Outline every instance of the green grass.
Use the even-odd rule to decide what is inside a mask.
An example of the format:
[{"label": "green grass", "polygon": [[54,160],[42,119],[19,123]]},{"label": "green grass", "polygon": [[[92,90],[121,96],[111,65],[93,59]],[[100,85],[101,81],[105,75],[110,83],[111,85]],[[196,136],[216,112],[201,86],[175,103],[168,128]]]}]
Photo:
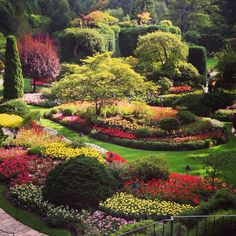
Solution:
[{"label": "green grass", "polygon": [[[199,160],[195,157],[207,155],[211,152],[221,152],[231,150],[236,150],[236,138],[231,132],[231,123],[226,123],[226,127],[229,135],[229,143],[221,145],[207,149],[196,150],[190,151],[153,151],[141,150],[124,147],[109,143],[104,142],[87,137],[88,142],[99,145],[101,147],[114,152],[120,155],[126,159],[126,160],[130,161],[145,157],[152,155],[152,156],[161,157],[165,158],[168,162],[169,166],[171,172],[185,173],[185,166],[190,164],[191,168],[190,174],[200,175],[203,174],[202,166]],[[78,133],[59,124],[54,122],[47,119],[42,119],[41,124],[46,127],[52,128],[56,130],[64,136],[70,139],[73,139],[78,136]],[[226,170],[225,173],[225,179],[232,184],[236,185],[236,175]],[[45,108],[41,108],[32,106],[28,106],[33,110],[44,112],[48,110]]]},{"label": "green grass", "polygon": [[218,59],[216,58],[208,58],[207,61],[207,67],[208,69],[215,68],[218,62]]},{"label": "green grass", "polygon": [[5,197],[5,194],[6,188],[4,185],[0,185],[0,208],[1,208],[10,215],[22,223],[36,230],[44,233],[50,236],[71,236],[71,234],[68,230],[62,229],[52,228],[45,225],[36,214],[33,213],[19,208],[17,208],[10,203]]}]

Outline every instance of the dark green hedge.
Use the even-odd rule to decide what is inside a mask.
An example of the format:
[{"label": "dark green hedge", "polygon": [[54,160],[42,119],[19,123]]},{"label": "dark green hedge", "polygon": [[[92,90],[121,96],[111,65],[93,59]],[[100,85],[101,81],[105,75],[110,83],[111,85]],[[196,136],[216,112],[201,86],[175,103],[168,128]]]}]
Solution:
[{"label": "dark green hedge", "polygon": [[196,67],[201,75],[206,76],[207,70],[207,55],[205,47],[199,46],[190,46],[189,49],[189,56],[188,60],[192,65]]},{"label": "dark green hedge", "polygon": [[19,99],[12,99],[14,100],[10,100],[4,103],[0,104],[0,113],[15,114],[15,115],[24,116],[30,112],[30,110],[27,105],[23,100]]},{"label": "dark green hedge", "polygon": [[160,30],[165,32],[169,32],[177,34],[180,34],[180,31],[178,27],[173,27],[175,26],[170,27],[166,25],[144,25],[146,26],[139,25],[141,26],[131,27],[127,27],[121,28],[121,31],[119,37],[119,43],[120,53],[122,57],[125,57],[133,55],[133,53],[136,48],[139,36],[142,35],[152,32]]}]

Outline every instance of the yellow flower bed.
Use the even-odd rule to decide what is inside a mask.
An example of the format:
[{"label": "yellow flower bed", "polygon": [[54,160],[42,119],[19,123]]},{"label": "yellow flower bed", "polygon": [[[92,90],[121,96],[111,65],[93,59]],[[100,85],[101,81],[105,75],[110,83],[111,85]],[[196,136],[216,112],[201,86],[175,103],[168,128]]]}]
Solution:
[{"label": "yellow flower bed", "polygon": [[53,143],[47,144],[44,146],[45,148],[44,154],[52,158],[63,159],[67,160],[78,156],[83,155],[87,157],[92,157],[97,159],[101,164],[105,164],[106,162],[105,160],[99,152],[91,148],[85,147],[77,148],[67,147],[65,143],[59,143],[55,142]]},{"label": "yellow flower bed", "polygon": [[182,204],[178,204],[173,202],[165,201],[152,200],[140,199],[130,194],[125,193],[121,192],[123,193],[118,193],[114,194],[111,198],[109,198],[105,201],[100,203],[100,208],[103,210],[116,215],[118,216],[122,216],[139,217],[137,218],[144,217],[148,217],[165,216],[170,215],[172,216],[177,215],[186,210],[192,209],[195,208],[190,205]]},{"label": "yellow flower bed", "polygon": [[20,126],[23,122],[23,121],[22,117],[21,117],[17,115],[1,114],[0,115],[0,127],[12,128],[16,128]]}]

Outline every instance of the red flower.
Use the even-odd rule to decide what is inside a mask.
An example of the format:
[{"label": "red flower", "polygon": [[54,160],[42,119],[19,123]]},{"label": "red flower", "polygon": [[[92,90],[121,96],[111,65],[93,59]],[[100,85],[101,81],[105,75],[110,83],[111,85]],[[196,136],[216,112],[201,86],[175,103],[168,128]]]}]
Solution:
[{"label": "red flower", "polygon": [[128,162],[123,158],[117,154],[112,152],[107,152],[106,155],[107,159],[106,157],[106,160],[111,163],[113,162],[126,163]]}]

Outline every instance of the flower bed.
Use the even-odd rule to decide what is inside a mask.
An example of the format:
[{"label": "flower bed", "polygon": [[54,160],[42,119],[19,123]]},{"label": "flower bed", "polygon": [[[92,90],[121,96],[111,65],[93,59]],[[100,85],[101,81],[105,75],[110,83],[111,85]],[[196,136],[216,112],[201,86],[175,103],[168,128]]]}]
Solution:
[{"label": "flower bed", "polygon": [[23,118],[17,115],[1,114],[0,115],[0,127],[11,128],[17,128],[21,125],[22,125],[23,122]]},{"label": "flower bed", "polygon": [[[127,192],[131,193],[138,197],[143,198],[159,199],[160,200],[172,201],[183,204],[187,204],[196,205],[200,204],[200,201],[206,201],[209,197],[216,189],[216,187],[211,185],[208,180],[202,177],[183,174],[172,173],[168,180],[153,180],[146,183],[138,179],[126,182],[124,186]],[[134,183],[139,187],[135,189],[133,187]]]},{"label": "flower bed", "polygon": [[191,86],[172,86],[174,87],[170,87],[169,92],[169,93],[174,94],[179,94],[186,93],[194,91],[193,90]]},{"label": "flower bed", "polygon": [[74,148],[66,146],[66,143],[60,143],[54,142],[44,145],[45,149],[43,152],[44,155],[50,157],[54,159],[59,159],[66,160],[80,156],[84,156],[88,157],[95,158],[102,164],[104,164],[107,162],[106,161],[99,152],[94,149],[88,147]]},{"label": "flower bed", "polygon": [[4,149],[6,148],[0,148],[0,159],[9,158],[15,157],[16,156],[21,157],[25,155],[26,155],[27,151],[26,149],[19,147],[15,147],[17,148]]},{"label": "flower bed", "polygon": [[122,193],[117,193],[110,198],[105,201],[100,203],[100,208],[104,211],[110,214],[119,216],[124,217],[140,219],[153,218],[177,215],[183,212],[183,211],[193,209],[192,205],[178,204],[173,202],[153,200],[142,199],[135,197],[132,195],[127,193],[121,192]]}]

